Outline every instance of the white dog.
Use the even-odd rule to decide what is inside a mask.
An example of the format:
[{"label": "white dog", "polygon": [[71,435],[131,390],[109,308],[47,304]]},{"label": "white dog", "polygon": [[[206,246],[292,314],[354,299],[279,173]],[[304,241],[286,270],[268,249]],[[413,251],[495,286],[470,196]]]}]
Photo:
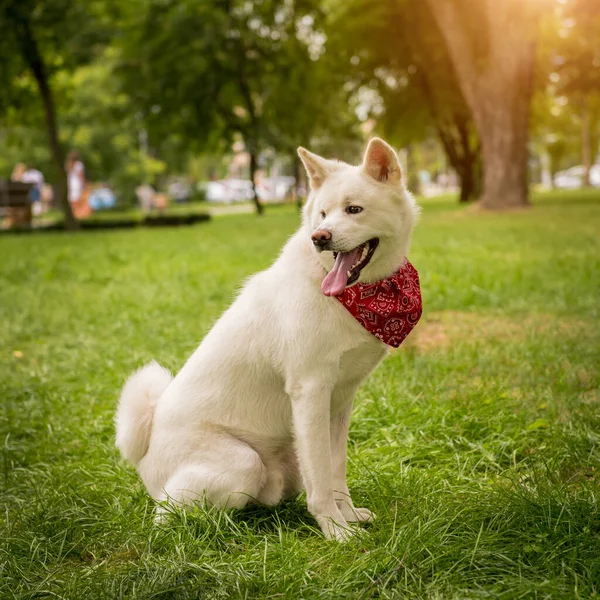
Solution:
[{"label": "white dog", "polygon": [[[125,457],[135,464],[151,496],[158,501],[168,500],[183,505],[203,500],[220,507],[242,507],[250,501],[272,506],[306,489],[308,507],[327,538],[344,539],[352,532],[347,522],[372,520],[375,516],[366,508],[354,507],[346,482],[346,447],[353,398],[359,385],[386,354],[387,344],[399,345],[421,314],[417,274],[405,258],[418,210],[411,195],[406,190],[396,153],[377,137],[369,142],[362,165],[356,166],[324,159],[300,147],[299,152],[310,179],[311,192],[304,210],[303,223],[271,268],[252,277],[228,310],[221,317],[176,377],[154,362],[133,373],[123,389],[116,419],[117,445]],[[384,303],[378,317],[347,300],[357,289],[378,303],[380,283],[399,301],[395,312]],[[409,315],[406,323],[388,316],[400,310]],[[394,273],[400,274],[392,291],[387,282]],[[371,317],[384,320],[369,330]]]}]

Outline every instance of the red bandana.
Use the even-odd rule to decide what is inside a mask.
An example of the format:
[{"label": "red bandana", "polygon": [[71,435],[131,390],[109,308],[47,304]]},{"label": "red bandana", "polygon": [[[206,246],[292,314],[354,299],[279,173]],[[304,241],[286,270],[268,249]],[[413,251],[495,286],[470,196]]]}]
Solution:
[{"label": "red bandana", "polygon": [[418,273],[407,258],[404,264],[390,277],[372,284],[357,284],[344,290],[345,291],[336,297],[364,328],[387,345],[398,347],[404,340],[420,319],[422,312],[422,303]]}]

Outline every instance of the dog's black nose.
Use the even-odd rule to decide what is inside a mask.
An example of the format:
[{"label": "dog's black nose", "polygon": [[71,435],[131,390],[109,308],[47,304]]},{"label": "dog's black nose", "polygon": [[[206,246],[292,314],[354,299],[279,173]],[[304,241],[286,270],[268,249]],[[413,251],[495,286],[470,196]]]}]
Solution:
[{"label": "dog's black nose", "polygon": [[320,248],[324,247],[331,241],[332,235],[331,231],[327,229],[317,229],[312,235],[312,240],[314,245]]}]

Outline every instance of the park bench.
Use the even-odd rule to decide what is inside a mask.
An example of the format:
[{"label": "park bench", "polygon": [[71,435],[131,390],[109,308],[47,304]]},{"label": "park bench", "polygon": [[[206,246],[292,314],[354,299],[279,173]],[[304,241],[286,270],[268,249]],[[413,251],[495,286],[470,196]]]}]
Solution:
[{"label": "park bench", "polygon": [[5,216],[7,221],[8,228],[27,228],[31,227],[32,219],[32,205],[30,195],[30,190],[33,184],[4,180],[0,180],[0,215]]}]

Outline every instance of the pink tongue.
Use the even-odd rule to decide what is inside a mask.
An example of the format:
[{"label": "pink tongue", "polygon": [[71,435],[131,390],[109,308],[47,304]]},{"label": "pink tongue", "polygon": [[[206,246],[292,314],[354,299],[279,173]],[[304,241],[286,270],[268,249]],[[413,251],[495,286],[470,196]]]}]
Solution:
[{"label": "pink tongue", "polygon": [[323,294],[327,296],[335,296],[341,294],[346,287],[347,279],[347,271],[349,271],[354,263],[360,256],[362,248],[358,248],[349,252],[340,252],[337,256],[333,268],[326,276],[322,282],[321,287]]}]

